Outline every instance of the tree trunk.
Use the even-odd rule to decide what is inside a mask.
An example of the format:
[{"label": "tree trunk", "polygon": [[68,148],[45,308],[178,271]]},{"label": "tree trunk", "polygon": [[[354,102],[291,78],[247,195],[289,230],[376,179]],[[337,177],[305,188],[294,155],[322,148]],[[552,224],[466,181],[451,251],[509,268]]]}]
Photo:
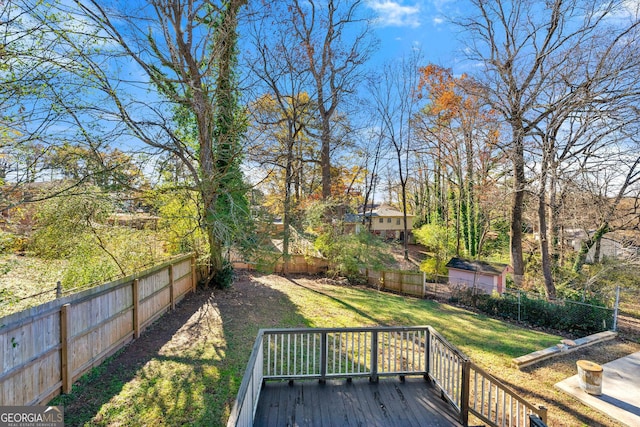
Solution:
[{"label": "tree trunk", "polygon": [[579,272],[586,261],[586,258],[589,251],[609,230],[609,225],[606,221],[597,229],[592,237],[586,239],[581,243],[581,247],[579,251],[576,255],[575,262],[574,261],[573,271],[577,273]]},{"label": "tree trunk", "polygon": [[545,285],[545,291],[547,299],[551,300],[556,298],[556,290],[552,274],[550,253],[549,248],[547,223],[546,214],[547,210],[546,201],[546,196],[544,190],[544,183],[541,183],[541,188],[539,194],[538,206],[539,228],[539,244],[541,253],[543,274]]},{"label": "tree trunk", "polygon": [[326,117],[322,117],[321,151],[321,171],[322,193],[323,200],[328,200],[331,196],[331,173],[330,150],[331,140],[330,123],[330,116]]},{"label": "tree trunk", "polygon": [[560,255],[562,251],[562,242],[559,236],[559,225],[560,207],[557,196],[557,162],[552,161],[550,170],[551,172],[551,178],[549,188],[549,205],[548,209],[549,221],[549,239],[550,247],[551,267],[553,271],[557,270],[560,264]]},{"label": "tree trunk", "polygon": [[525,175],[524,154],[524,137],[522,128],[516,123],[512,123],[513,135],[512,161],[513,165],[513,193],[510,228],[511,234],[510,239],[511,261],[514,272],[513,271],[514,282],[517,287],[522,286],[524,275],[524,264],[522,248],[523,234],[523,224],[522,220],[523,214],[526,179]]},{"label": "tree trunk", "polygon": [[598,239],[595,244],[594,256],[593,257],[594,262],[600,262],[602,261],[601,250],[602,239]]},{"label": "tree trunk", "polygon": [[[555,150],[554,136],[542,137],[542,153],[541,168],[539,180],[538,199],[539,244],[541,255],[541,260],[545,287],[545,291],[547,299],[552,300],[556,298],[556,291],[552,273],[552,264],[549,247],[549,235],[547,219],[547,214],[549,211],[547,203],[547,185],[549,170]],[[553,187],[551,191],[553,194]]]},{"label": "tree trunk", "polygon": [[467,237],[468,241],[467,245],[469,254],[470,257],[475,258],[478,254],[478,236],[479,232],[478,227],[478,220],[477,205],[475,200],[474,181],[475,180],[473,162],[474,156],[472,142],[472,135],[465,135],[465,154],[466,162],[465,191],[467,208],[466,209],[468,218],[467,221]]},{"label": "tree trunk", "polygon": [[288,141],[287,161],[285,171],[285,191],[284,202],[283,225],[283,248],[282,252],[283,260],[283,274],[286,275],[289,273],[289,263],[290,255],[289,251],[290,241],[291,206],[291,195],[292,173],[293,147],[293,141]]}]

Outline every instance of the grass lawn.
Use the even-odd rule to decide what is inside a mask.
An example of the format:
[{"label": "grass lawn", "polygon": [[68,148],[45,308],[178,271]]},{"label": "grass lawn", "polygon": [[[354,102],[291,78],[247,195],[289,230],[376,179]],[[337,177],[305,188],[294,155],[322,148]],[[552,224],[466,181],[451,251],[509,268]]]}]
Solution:
[{"label": "grass lawn", "polygon": [[[59,260],[45,260],[33,257],[2,254],[0,258],[0,301],[0,317],[55,299],[56,282],[61,279],[66,262]],[[42,294],[35,297],[30,297],[37,294]]]},{"label": "grass lawn", "polygon": [[[617,425],[552,388],[554,383],[575,373],[575,358],[566,356],[526,371],[520,371],[510,366],[512,358],[558,343],[561,336],[529,330],[481,315],[431,301],[404,297],[361,288],[336,286],[321,280],[306,278],[285,279],[279,276],[241,273],[232,288],[224,291],[200,291],[179,305],[176,312],[166,315],[126,349],[78,382],[71,394],[57,398],[52,404],[65,404],[65,425],[199,425],[206,426],[225,425],[259,328],[284,327],[336,327],[378,325],[431,325],[480,365],[526,396],[531,402],[548,406],[550,426],[611,425]],[[600,364],[640,349],[640,345],[616,340],[604,349],[593,347],[587,356]]]}]

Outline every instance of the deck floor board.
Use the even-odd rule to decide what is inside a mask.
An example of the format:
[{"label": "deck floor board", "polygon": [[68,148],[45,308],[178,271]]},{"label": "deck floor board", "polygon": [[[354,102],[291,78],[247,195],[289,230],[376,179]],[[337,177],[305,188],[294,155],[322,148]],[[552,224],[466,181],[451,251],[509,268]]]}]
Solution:
[{"label": "deck floor board", "polygon": [[356,426],[402,426],[441,427],[461,425],[454,411],[446,402],[442,401],[434,388],[421,378],[408,378],[403,383],[397,378],[380,378],[379,383],[371,383],[366,379],[354,379],[350,384],[345,380],[328,380],[325,385],[314,381],[297,381],[291,386],[286,382],[267,382],[262,390],[255,419],[254,426],[262,427],[281,426],[343,427]]}]

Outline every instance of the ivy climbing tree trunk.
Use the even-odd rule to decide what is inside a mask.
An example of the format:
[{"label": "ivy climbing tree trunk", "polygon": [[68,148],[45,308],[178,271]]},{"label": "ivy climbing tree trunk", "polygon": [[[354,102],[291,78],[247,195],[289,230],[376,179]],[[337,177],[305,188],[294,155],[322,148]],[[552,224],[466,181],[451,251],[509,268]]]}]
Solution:
[{"label": "ivy climbing tree trunk", "polygon": [[[95,114],[116,118],[127,127],[129,133],[148,146],[151,151],[168,153],[181,161],[190,173],[188,183],[182,184],[199,193],[201,206],[200,224],[208,240],[209,283],[214,284],[223,267],[223,254],[225,247],[238,238],[248,220],[248,204],[245,199],[242,175],[239,168],[241,158],[240,141],[246,124],[238,104],[236,68],[238,15],[247,0],[232,0],[217,2],[202,0],[156,0],[138,5],[121,5],[144,8],[136,13],[107,9],[97,0],[87,2],[76,0],[75,4],[81,16],[88,24],[100,28],[106,49],[99,52],[75,44],[72,34],[66,40],[76,53],[77,73],[92,80],[94,86],[107,97],[94,107]],[[110,54],[112,58],[125,57],[133,61],[138,72],[145,76],[141,82],[130,82],[100,64]],[[155,86],[156,93],[143,98],[138,95],[136,85],[146,85],[151,93]],[[145,25],[140,25],[139,19],[144,19]]]}]

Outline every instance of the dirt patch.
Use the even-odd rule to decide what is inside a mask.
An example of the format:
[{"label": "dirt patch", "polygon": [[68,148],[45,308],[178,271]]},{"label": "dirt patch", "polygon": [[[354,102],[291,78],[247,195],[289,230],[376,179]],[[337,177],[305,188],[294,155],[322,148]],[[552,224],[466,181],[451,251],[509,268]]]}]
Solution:
[{"label": "dirt patch", "polygon": [[178,304],[175,310],[166,314],[144,331],[141,337],[133,342],[76,382],[71,393],[54,399],[50,405],[65,405],[65,426],[163,425],[196,425],[201,426],[224,425],[229,415],[259,328],[308,326],[286,295],[273,286],[278,276],[254,274],[241,271],[236,274],[233,287],[225,290],[199,289]]},{"label": "dirt patch", "polygon": [[401,270],[418,271],[422,261],[428,257],[425,246],[417,244],[408,244],[408,254],[409,260],[404,260],[404,248],[402,243],[390,245],[392,254],[395,260],[395,265],[391,266],[392,268]]},{"label": "dirt patch", "polygon": [[[191,327],[195,313],[202,309],[203,301],[213,297],[211,291],[198,290],[196,293],[190,294],[176,306],[176,310],[164,316],[149,327],[142,335],[101,365],[82,378],[75,384],[71,394],[59,397],[55,404],[63,404],[65,408],[65,425],[71,426],[84,424],[94,418],[102,406],[121,390],[124,384],[132,380],[140,369],[152,359],[159,356],[164,346],[179,346],[194,340],[199,334],[196,328]],[[215,313],[211,312],[204,315],[214,316],[211,320],[215,320]]]}]

